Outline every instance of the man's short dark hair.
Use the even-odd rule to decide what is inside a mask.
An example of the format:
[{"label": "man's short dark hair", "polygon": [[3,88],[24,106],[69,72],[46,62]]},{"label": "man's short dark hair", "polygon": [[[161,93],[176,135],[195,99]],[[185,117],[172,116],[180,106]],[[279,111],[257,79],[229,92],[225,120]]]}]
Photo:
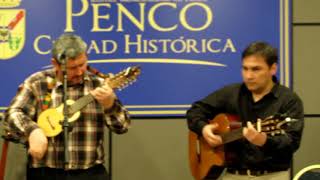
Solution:
[{"label": "man's short dark hair", "polygon": [[277,49],[273,47],[269,44],[265,42],[259,41],[258,41],[250,44],[242,53],[242,60],[247,57],[252,55],[256,55],[261,56],[266,59],[266,63],[270,66],[274,65],[273,64],[278,62],[278,54]]}]

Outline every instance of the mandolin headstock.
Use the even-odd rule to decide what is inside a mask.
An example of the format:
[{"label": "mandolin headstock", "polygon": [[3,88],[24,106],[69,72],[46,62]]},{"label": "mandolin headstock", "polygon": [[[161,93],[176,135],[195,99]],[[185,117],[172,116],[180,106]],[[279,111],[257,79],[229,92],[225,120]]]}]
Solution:
[{"label": "mandolin headstock", "polygon": [[108,83],[111,88],[121,90],[125,88],[137,80],[137,77],[141,74],[141,70],[139,66],[131,66],[133,67],[129,67],[121,71],[108,79]]}]

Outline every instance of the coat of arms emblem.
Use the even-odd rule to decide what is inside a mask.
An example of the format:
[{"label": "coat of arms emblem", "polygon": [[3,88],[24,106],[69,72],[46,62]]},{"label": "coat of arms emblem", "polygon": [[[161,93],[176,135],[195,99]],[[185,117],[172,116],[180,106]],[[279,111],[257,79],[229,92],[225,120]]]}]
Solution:
[{"label": "coat of arms emblem", "polygon": [[12,8],[20,6],[21,0],[3,0],[1,1],[0,2],[0,60],[5,60],[14,57],[20,53],[24,46],[25,42],[25,29],[26,25],[25,20],[25,15],[26,13],[24,9],[14,9]]}]

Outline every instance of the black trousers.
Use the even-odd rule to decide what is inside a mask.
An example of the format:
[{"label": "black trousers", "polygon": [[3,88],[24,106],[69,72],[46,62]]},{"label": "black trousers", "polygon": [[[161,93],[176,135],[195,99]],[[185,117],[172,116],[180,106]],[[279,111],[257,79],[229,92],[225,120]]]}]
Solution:
[{"label": "black trousers", "polygon": [[203,180],[216,180],[220,177],[224,170],[224,167],[217,166],[213,166],[210,170],[208,174]]},{"label": "black trousers", "polygon": [[84,170],[69,170],[67,171],[62,169],[46,168],[48,167],[40,168],[28,168],[27,171],[27,180],[109,180],[109,177],[105,167],[101,164]]}]

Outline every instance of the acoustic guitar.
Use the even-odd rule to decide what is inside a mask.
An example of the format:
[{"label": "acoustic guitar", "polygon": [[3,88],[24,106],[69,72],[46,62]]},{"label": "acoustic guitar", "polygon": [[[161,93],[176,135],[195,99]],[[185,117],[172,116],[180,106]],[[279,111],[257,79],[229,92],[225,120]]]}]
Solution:
[{"label": "acoustic guitar", "polygon": [[[42,112],[39,116],[37,120],[38,125],[44,132],[47,137],[53,137],[59,134],[62,130],[62,122],[64,118],[63,111],[64,107],[63,104],[56,108],[50,108]],[[128,86],[130,84],[136,81],[137,77],[141,72],[138,66],[129,67],[113,76],[113,77],[108,78],[108,81],[106,81],[111,88],[121,90]],[[68,122],[73,122],[77,120],[80,116],[80,110],[88,104],[94,101],[94,97],[90,94],[89,94],[82,97],[76,101],[71,100],[67,100]]]},{"label": "acoustic guitar", "polygon": [[[192,175],[196,180],[201,180],[206,177],[212,167],[217,166],[222,167],[225,162],[225,153],[223,145],[213,148],[208,144],[204,138],[199,136],[195,133],[189,130],[189,163]],[[218,127],[214,133],[220,135],[224,144],[226,144],[242,138],[243,137],[242,133],[243,129],[238,117],[234,115],[220,113],[214,119],[209,121],[210,124],[217,123]],[[264,132],[268,134],[273,136],[279,134],[284,134],[283,125],[287,124],[286,123],[294,121],[294,119],[288,118],[281,118],[282,120],[271,117],[266,119],[261,120],[254,124],[255,128],[260,132]]]}]

